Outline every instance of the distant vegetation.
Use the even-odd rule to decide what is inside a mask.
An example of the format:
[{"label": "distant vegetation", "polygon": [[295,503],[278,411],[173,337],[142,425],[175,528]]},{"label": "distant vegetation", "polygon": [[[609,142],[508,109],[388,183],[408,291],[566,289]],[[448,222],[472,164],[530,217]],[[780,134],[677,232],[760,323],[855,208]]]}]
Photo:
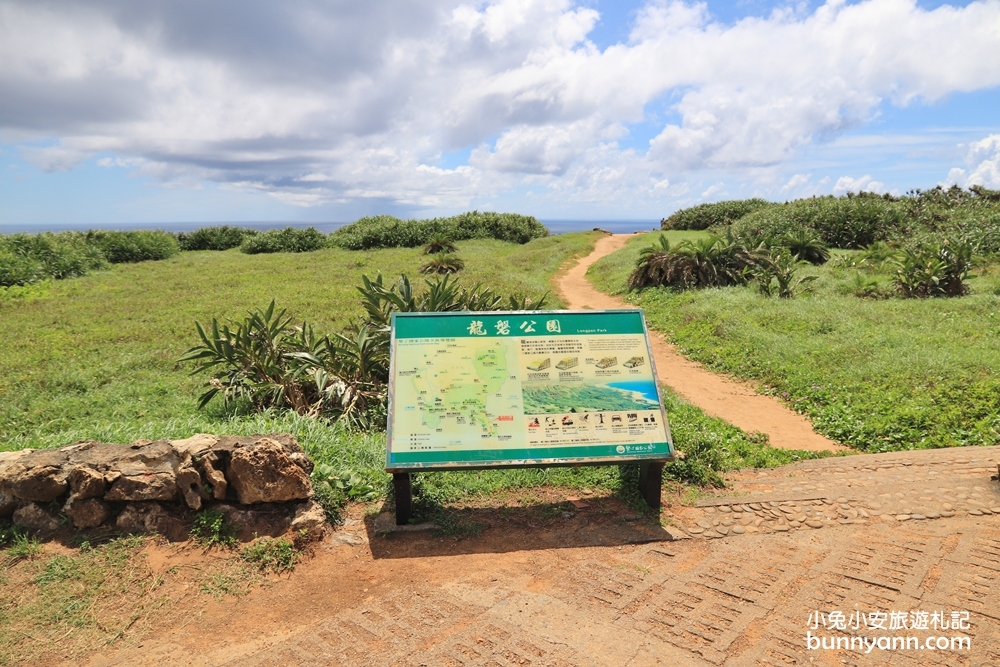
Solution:
[{"label": "distant vegetation", "polygon": [[[78,277],[114,264],[168,259],[182,251],[223,251],[235,248],[246,254],[313,252],[327,247],[351,250],[365,250],[439,244],[474,239],[492,239],[520,244],[549,235],[548,230],[533,217],[516,214],[471,211],[453,217],[422,220],[404,220],[390,216],[365,217],[326,236],[312,227],[304,229],[289,227],[264,231],[225,225],[208,227],[189,232],[174,233],[156,230],[140,231],[103,231],[0,235],[0,287],[29,285],[45,280]],[[430,250],[437,256],[425,265],[428,273],[448,273],[462,270],[462,260],[447,254],[454,250]]]},{"label": "distant vegetation", "polygon": [[327,237],[313,227],[302,229],[287,227],[283,229],[275,229],[245,237],[240,246],[241,252],[248,254],[287,252],[297,253],[314,251],[326,247]]},{"label": "distant vegetation", "polygon": [[222,251],[240,246],[246,238],[259,234],[258,230],[247,228],[235,227],[224,225],[202,228],[189,233],[184,232],[178,233],[177,238],[182,250],[189,251],[207,250]]},{"label": "distant vegetation", "polygon": [[[708,230],[717,235],[710,239],[688,240],[671,249],[664,241],[641,252],[628,283],[632,289],[661,286],[683,289],[755,283],[763,295],[793,296],[796,287],[811,279],[794,277],[802,262],[822,265],[829,257],[829,249],[863,249],[871,257],[879,256],[877,271],[889,279],[890,286],[880,286],[877,280],[860,274],[854,278],[851,292],[863,297],[954,297],[968,293],[967,280],[976,257],[1000,253],[1000,192],[973,185],[968,191],[957,187],[913,191],[902,197],[860,193],[839,197],[817,197],[773,205],[758,199],[705,204],[680,211],[662,221],[663,229]],[[859,272],[875,273],[874,263],[858,265]]]},{"label": "distant vegetation", "polygon": [[403,220],[390,216],[376,216],[363,218],[352,224],[339,229],[330,235],[331,244],[345,249],[356,250],[399,247],[414,247],[427,244],[434,238],[444,237],[452,241],[482,238],[488,238],[522,244],[548,235],[548,230],[533,217],[515,214],[472,211],[448,218],[438,218],[423,220]]}]

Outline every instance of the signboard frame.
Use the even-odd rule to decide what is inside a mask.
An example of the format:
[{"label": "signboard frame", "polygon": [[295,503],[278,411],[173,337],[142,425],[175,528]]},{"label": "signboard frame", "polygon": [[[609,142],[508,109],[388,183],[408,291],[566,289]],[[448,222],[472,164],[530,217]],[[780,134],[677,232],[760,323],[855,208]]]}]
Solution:
[{"label": "signboard frame", "polygon": [[[390,324],[390,356],[386,451],[386,471],[393,474],[396,489],[397,523],[406,524],[411,513],[410,473],[455,470],[476,470],[498,468],[542,467],[569,467],[585,465],[616,465],[626,463],[640,463],[640,489],[650,507],[659,507],[663,463],[674,459],[676,455],[650,342],[649,333],[643,310],[639,308],[606,310],[454,311],[440,312],[393,312]],[[413,321],[441,318],[436,330],[448,325],[448,319],[468,321],[470,317],[478,319],[511,318],[537,318],[540,322],[566,316],[580,317],[637,316],[641,324],[641,332],[656,394],[659,413],[666,438],[665,442],[650,443],[661,446],[666,444],[666,451],[614,453],[596,456],[554,456],[446,461],[442,462],[403,462],[393,459],[394,425],[394,413],[397,407],[398,322],[402,319]],[[597,335],[561,332],[533,335],[569,338]],[[525,334],[512,332],[501,337],[508,340],[524,339]],[[640,331],[630,331],[625,335],[638,335]],[[544,449],[570,449],[564,446]],[[438,335],[448,338],[447,333]],[[494,334],[493,339],[502,338]]]}]

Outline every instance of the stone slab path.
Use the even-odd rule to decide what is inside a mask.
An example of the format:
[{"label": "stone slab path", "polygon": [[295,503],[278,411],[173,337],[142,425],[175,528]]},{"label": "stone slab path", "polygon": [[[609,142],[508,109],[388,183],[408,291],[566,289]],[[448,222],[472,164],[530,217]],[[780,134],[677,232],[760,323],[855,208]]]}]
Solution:
[{"label": "stone slab path", "polygon": [[[725,420],[747,431],[767,433],[772,447],[818,451],[850,451],[844,447],[815,432],[807,419],[795,412],[773,397],[758,394],[754,385],[717,374],[686,358],[659,333],[651,331],[651,340],[656,368],[660,382],[668,386],[688,401],[711,415]],[[609,235],[599,239],[593,251],[568,269],[557,279],[557,289],[569,309],[611,309],[631,307],[621,299],[604,294],[592,286],[586,277],[587,270],[599,259],[623,247],[631,235]]]},{"label": "stone slab path", "polygon": [[[238,601],[210,628],[196,623],[147,639],[142,647],[92,659],[91,666],[168,664],[253,666],[290,665],[340,665],[525,667],[619,666],[955,665],[1000,667],[1000,483],[995,482],[1000,446],[869,455],[811,461],[775,469],[736,473],[724,494],[701,498],[695,506],[673,505],[664,511],[674,542],[630,517],[602,515],[595,504],[566,519],[564,528],[532,544],[532,532],[504,531],[458,542],[418,532],[381,536],[359,522],[338,532],[316,560],[336,559],[336,575],[310,582],[310,593],[297,597],[292,619],[270,613],[280,599],[276,590]],[[944,614],[969,612],[967,630],[826,630],[812,614],[836,612],[849,616],[858,612]],[[970,636],[970,651],[808,649],[807,630],[825,638]],[[315,562],[295,577],[313,578],[322,564]],[[247,633],[240,620],[270,618]],[[195,641],[200,631],[210,642]]]}]

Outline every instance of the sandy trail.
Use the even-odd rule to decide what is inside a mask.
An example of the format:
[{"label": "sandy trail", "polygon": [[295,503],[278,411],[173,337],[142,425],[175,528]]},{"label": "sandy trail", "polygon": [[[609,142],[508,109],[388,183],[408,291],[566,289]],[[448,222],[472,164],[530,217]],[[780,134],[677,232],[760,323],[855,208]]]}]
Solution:
[{"label": "sandy trail", "polygon": [[[775,398],[757,394],[753,384],[734,380],[714,373],[683,356],[657,332],[651,331],[651,342],[659,381],[668,386],[685,399],[711,415],[725,420],[748,432],[762,432],[768,435],[772,446],[779,448],[818,451],[845,451],[850,450],[815,432],[807,419],[791,410]],[[609,309],[631,307],[622,300],[605,294],[594,288],[586,278],[587,269],[599,259],[623,247],[631,235],[622,234],[605,236],[597,241],[594,251],[557,278],[557,289],[569,309]]]}]

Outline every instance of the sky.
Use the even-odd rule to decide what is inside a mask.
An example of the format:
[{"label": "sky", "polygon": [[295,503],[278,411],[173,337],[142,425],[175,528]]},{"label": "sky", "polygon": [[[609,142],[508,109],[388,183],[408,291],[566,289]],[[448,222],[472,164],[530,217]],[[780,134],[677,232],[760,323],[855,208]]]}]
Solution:
[{"label": "sky", "polygon": [[347,222],[372,213],[425,218],[475,209],[520,212],[548,220],[655,220],[698,203],[755,196],[777,201],[863,190],[896,193],[954,184],[1000,188],[1000,0],[961,2],[870,0],[856,2],[525,0],[324,0],[174,0],[170,2],[0,0],[0,225],[46,226],[186,222]]}]

